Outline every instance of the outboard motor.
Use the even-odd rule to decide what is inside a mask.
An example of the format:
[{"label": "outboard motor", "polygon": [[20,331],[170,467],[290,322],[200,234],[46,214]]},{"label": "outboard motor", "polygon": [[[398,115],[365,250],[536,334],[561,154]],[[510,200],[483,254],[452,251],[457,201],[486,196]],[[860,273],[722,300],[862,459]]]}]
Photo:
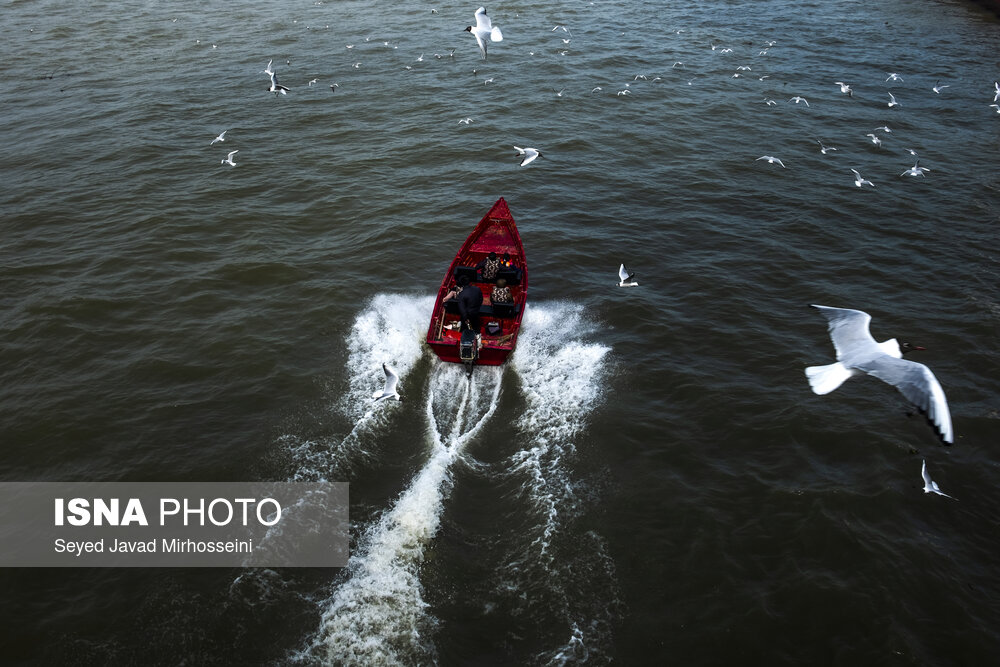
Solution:
[{"label": "outboard motor", "polygon": [[459,345],[459,355],[461,360],[466,366],[468,374],[471,376],[473,365],[478,357],[478,339],[476,333],[470,329],[466,329],[461,332],[461,337]]}]

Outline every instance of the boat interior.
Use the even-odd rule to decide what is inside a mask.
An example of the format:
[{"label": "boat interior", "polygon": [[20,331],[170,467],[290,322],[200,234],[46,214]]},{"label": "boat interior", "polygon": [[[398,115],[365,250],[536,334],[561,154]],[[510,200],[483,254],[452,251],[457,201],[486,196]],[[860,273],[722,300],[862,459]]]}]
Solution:
[{"label": "boat interior", "polygon": [[[479,331],[484,345],[503,346],[511,339],[524,301],[521,284],[523,271],[518,265],[519,258],[511,254],[510,263],[501,267],[493,279],[485,279],[477,268],[478,263],[488,254],[471,252],[462,258],[463,263],[454,268],[450,281],[442,290],[441,297],[456,286],[463,275],[470,279],[470,286],[480,289],[483,295],[483,302],[479,309],[480,319]],[[452,300],[443,303],[443,317],[439,319],[437,340],[459,340],[461,325],[457,301]],[[502,277],[511,291],[512,301],[492,301],[492,293],[496,283]]]}]

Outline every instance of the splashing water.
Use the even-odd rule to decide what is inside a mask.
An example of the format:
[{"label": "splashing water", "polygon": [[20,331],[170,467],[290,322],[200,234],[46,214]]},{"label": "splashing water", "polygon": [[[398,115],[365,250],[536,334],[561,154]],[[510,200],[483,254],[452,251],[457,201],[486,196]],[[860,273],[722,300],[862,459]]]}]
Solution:
[{"label": "splashing water", "polygon": [[[501,463],[502,474],[520,480],[519,498],[531,516],[525,527],[525,538],[510,552],[498,588],[514,595],[519,613],[534,617],[562,618],[570,635],[566,643],[535,658],[542,663],[558,665],[595,658],[591,649],[609,641],[610,622],[618,597],[612,563],[604,547],[604,539],[594,533],[576,534],[568,525],[581,511],[577,480],[573,478],[569,464],[576,451],[574,442],[600,395],[600,381],[609,347],[572,339],[592,326],[582,318],[582,307],[569,304],[556,304],[527,311],[524,322],[525,332],[514,355],[513,366],[520,380],[527,406],[517,425],[528,445]],[[581,579],[591,580],[590,590],[607,589],[601,600],[582,599],[574,593]]]},{"label": "splashing water", "polygon": [[292,458],[294,469],[291,481],[313,481],[344,478],[353,461],[369,459],[371,455],[361,441],[362,436],[376,430],[385,420],[385,406],[372,402],[372,393],[383,386],[385,378],[381,363],[389,363],[401,377],[401,394],[406,392],[405,376],[421,358],[427,315],[433,305],[433,298],[393,294],[378,294],[357,317],[346,340],[348,351],[347,367],[348,389],[334,407],[354,424],[345,436],[333,441],[304,440],[293,435],[282,436],[279,441]]},{"label": "splashing water", "polygon": [[[500,392],[502,368],[478,368],[471,380],[466,379],[464,367],[439,362],[432,370],[426,408],[432,456],[396,503],[368,532],[361,548],[348,564],[348,578],[334,593],[323,614],[318,638],[308,650],[309,655],[336,664],[392,664],[411,663],[417,656],[421,662],[434,661],[434,648],[430,637],[435,621],[426,611],[418,570],[427,543],[437,532],[444,501],[450,490],[450,466],[491,417],[496,408]],[[451,422],[446,436],[438,429],[442,415]]]}]

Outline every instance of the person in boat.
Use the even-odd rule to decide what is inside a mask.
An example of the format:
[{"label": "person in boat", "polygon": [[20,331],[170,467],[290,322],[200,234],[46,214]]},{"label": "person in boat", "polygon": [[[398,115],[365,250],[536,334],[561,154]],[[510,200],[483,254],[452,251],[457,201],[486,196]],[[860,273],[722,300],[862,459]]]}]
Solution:
[{"label": "person in boat", "polygon": [[522,273],[521,269],[514,264],[509,253],[505,253],[501,261],[501,270],[510,271],[514,272],[515,284],[519,284],[521,279]]},{"label": "person in boat", "polygon": [[513,302],[513,297],[509,285],[508,287],[505,278],[499,278],[494,287],[491,294],[491,303],[502,302]]},{"label": "person in boat", "polygon": [[471,330],[478,334],[480,329],[479,309],[483,301],[483,293],[478,287],[471,285],[468,276],[462,275],[459,279],[460,290],[456,298],[463,328]]},{"label": "person in boat", "polygon": [[459,282],[448,291],[442,300],[442,304],[456,298],[461,291],[463,286]]},{"label": "person in boat", "polygon": [[490,252],[488,256],[481,261],[476,267],[479,271],[481,276],[484,281],[493,281],[501,267],[501,261],[495,252]]}]

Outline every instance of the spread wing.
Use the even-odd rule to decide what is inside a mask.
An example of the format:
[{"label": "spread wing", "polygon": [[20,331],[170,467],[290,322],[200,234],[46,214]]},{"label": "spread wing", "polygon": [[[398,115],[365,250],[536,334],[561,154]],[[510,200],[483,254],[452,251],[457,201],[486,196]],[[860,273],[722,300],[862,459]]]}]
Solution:
[{"label": "spread wing", "polygon": [[903,359],[883,355],[857,367],[862,370],[894,386],[913,404],[921,411],[936,428],[944,442],[950,445],[954,440],[949,408],[942,387],[930,369],[923,364]]},{"label": "spread wing", "polygon": [[391,395],[396,393],[396,386],[398,382],[398,376],[394,370],[383,362],[383,369],[386,376],[385,385],[383,391],[383,395]]},{"label": "spread wing", "polygon": [[476,30],[478,34],[480,32],[489,33],[492,27],[491,19],[486,15],[486,11],[484,7],[480,7],[475,11],[476,25]]},{"label": "spread wing", "polygon": [[925,459],[922,463],[921,475],[925,483],[925,487],[934,484],[927,470]]},{"label": "spread wing", "polygon": [[860,353],[880,354],[882,353],[869,331],[870,315],[860,310],[835,308],[812,304],[816,308],[827,318],[829,334],[836,350],[838,361],[845,361]]},{"label": "spread wing", "polygon": [[623,282],[630,281],[634,277],[634,273],[632,274],[629,273],[623,263],[620,266],[619,273],[620,281]]}]

